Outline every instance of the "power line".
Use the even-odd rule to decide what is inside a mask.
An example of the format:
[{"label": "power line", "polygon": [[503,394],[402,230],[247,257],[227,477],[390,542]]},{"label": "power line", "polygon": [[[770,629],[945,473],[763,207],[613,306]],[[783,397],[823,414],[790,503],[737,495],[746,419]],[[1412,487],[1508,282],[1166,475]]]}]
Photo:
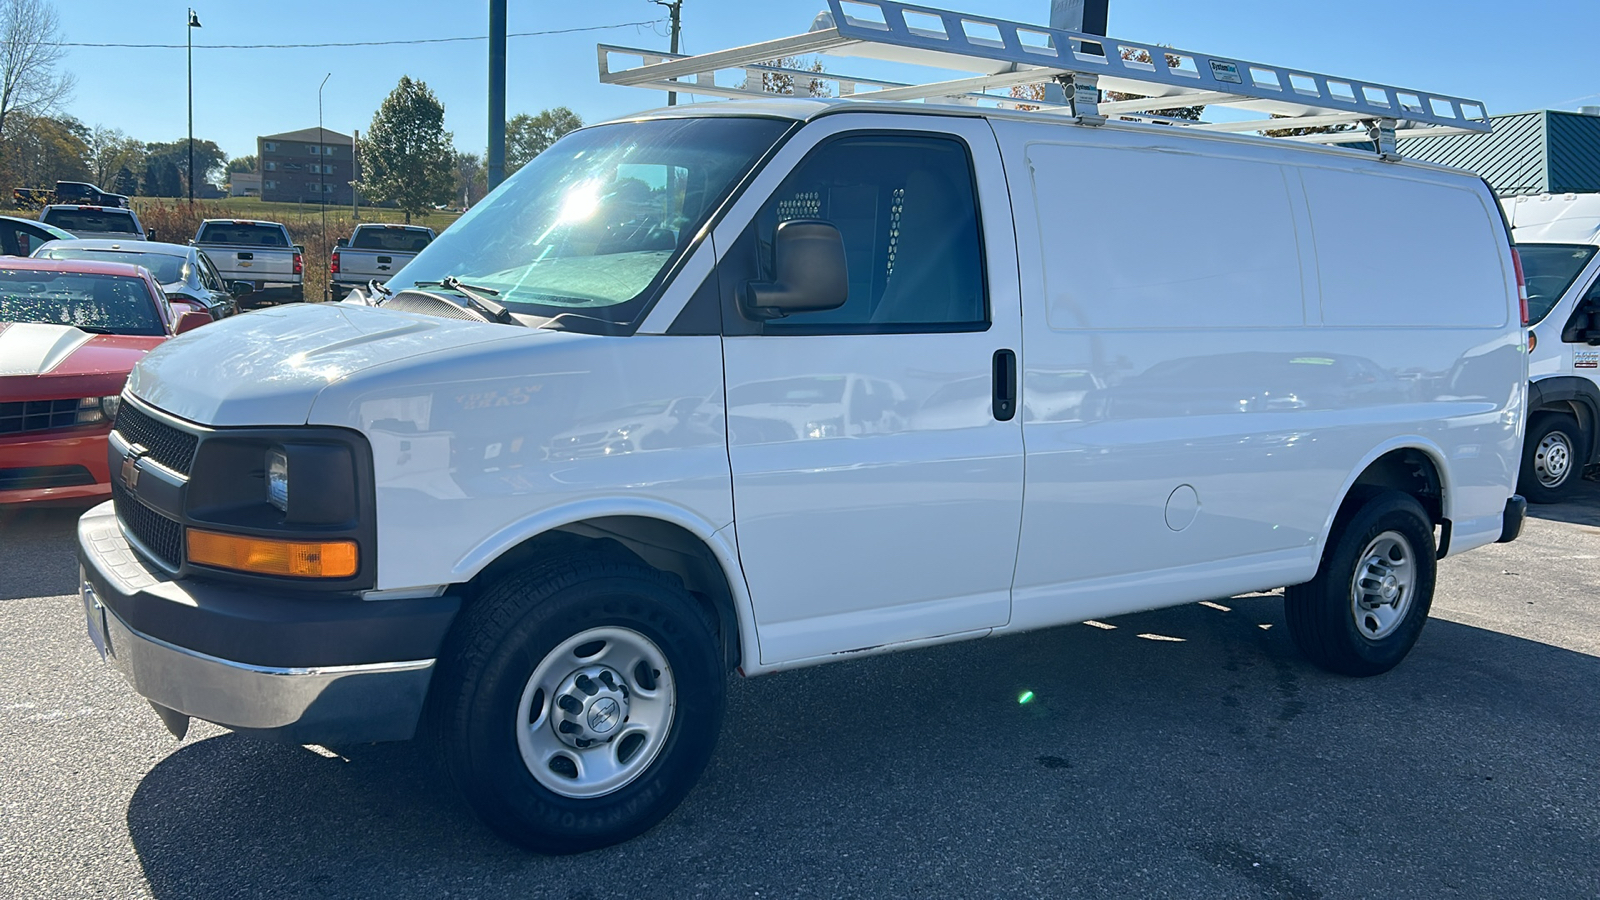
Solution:
[{"label": "power line", "polygon": [[[341,48],[452,43],[488,40],[488,35],[440,38],[354,42],[340,42],[289,44],[250,44],[194,45],[194,49],[224,49],[237,50]],[[555,35],[643,26],[656,26],[667,20],[657,19],[609,25],[593,26],[507,34],[507,37],[522,37]],[[73,42],[54,42],[46,45],[55,47],[154,49],[184,49],[185,45],[169,44],[101,43]]]}]

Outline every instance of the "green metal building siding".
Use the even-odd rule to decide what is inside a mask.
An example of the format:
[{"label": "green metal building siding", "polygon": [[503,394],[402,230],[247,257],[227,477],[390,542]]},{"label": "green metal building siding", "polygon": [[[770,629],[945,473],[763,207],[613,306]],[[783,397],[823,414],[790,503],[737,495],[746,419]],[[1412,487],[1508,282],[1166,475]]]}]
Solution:
[{"label": "green metal building siding", "polygon": [[1600,193],[1600,117],[1559,111],[1540,111],[1490,117],[1494,131],[1488,134],[1453,135],[1402,140],[1398,146],[1402,156],[1470,170],[1482,175],[1500,196],[1533,195],[1547,193]]}]

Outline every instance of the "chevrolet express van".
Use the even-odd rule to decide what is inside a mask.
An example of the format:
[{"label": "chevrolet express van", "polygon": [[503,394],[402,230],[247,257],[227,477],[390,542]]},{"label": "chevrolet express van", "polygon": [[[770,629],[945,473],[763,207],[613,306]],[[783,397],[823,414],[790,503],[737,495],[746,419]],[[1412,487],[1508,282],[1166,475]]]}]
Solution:
[{"label": "chevrolet express van", "polygon": [[569,852],[623,840],[659,822],[689,791],[714,750],[726,680],[882,652],[1026,631],[1283,586],[1292,639],[1314,664],[1354,677],[1385,673],[1405,657],[1427,621],[1438,560],[1519,535],[1525,502],[1515,492],[1528,387],[1517,267],[1496,198],[1471,174],[1349,150],[1116,121],[1097,125],[981,107],[793,99],[674,107],[573,132],[536,158],[426,247],[372,304],[299,304],[224,320],[153,351],[132,374],[110,442],[115,496],[80,521],[83,595],[92,638],[180,736],[192,716],[273,740],[323,744],[429,738],[476,812],[507,838],[540,851]]}]

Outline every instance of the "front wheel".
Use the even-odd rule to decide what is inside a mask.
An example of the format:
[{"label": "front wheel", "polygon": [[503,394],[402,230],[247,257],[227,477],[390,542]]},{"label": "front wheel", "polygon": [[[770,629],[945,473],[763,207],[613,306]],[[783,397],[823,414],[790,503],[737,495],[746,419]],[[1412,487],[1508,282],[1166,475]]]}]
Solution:
[{"label": "front wheel", "polygon": [[1532,418],[1525,438],[1518,490],[1531,503],[1555,503],[1568,499],[1578,484],[1583,460],[1582,455],[1587,446],[1586,438],[1576,418],[1567,413],[1546,413]]},{"label": "front wheel", "polygon": [[437,736],[447,769],[478,815],[501,836],[538,852],[579,852],[623,841],[653,827],[683,800],[709,760],[720,727],[725,685],[711,619],[675,577],[629,561],[600,557],[575,557],[503,577],[464,609],[442,657],[435,706]]},{"label": "front wheel", "polygon": [[1353,676],[1371,676],[1390,671],[1411,651],[1427,619],[1435,585],[1436,555],[1431,519],[1415,498],[1394,490],[1372,496],[1352,514],[1341,517],[1329,540],[1319,572],[1311,582],[1286,589],[1285,610],[1289,633],[1300,651],[1322,669]]}]

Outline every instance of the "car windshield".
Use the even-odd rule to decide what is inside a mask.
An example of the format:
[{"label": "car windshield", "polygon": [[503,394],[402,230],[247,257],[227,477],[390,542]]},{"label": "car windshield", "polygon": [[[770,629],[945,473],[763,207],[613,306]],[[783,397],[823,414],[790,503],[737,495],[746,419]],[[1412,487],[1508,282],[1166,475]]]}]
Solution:
[{"label": "car windshield", "polygon": [[613,324],[629,324],[648,302],[676,258],[754,164],[780,137],[790,123],[772,119],[712,117],[693,119],[669,119],[598,126],[570,134],[531,161],[430,244],[388,286],[393,292],[454,276],[466,285],[499,291],[494,299],[514,312],[547,317],[569,312]]},{"label": "car windshield", "polygon": [[1536,325],[1548,315],[1599,248],[1590,245],[1535,244],[1524,243],[1517,245],[1528,296],[1529,324]]},{"label": "car windshield", "polygon": [[125,211],[71,208],[66,209],[53,209],[46,212],[43,221],[73,233],[113,233],[136,234],[138,231],[131,214]]},{"label": "car windshield", "polygon": [[0,322],[10,322],[67,325],[98,333],[154,336],[166,333],[155,302],[143,280],[127,276],[40,271],[0,268]]},{"label": "car windshield", "polygon": [[287,248],[289,244],[282,227],[273,225],[233,222],[207,223],[202,227],[196,243],[240,245],[266,247]]},{"label": "car windshield", "polygon": [[187,257],[167,254],[143,253],[125,250],[106,250],[77,247],[54,247],[46,245],[35,254],[35,258],[52,259],[83,259],[125,263],[144,267],[150,271],[155,281],[164,285],[187,281],[190,274],[190,266]]},{"label": "car windshield", "polygon": [[358,229],[353,236],[351,243],[352,249],[398,252],[419,252],[433,240],[427,232],[413,229],[380,227]]}]

